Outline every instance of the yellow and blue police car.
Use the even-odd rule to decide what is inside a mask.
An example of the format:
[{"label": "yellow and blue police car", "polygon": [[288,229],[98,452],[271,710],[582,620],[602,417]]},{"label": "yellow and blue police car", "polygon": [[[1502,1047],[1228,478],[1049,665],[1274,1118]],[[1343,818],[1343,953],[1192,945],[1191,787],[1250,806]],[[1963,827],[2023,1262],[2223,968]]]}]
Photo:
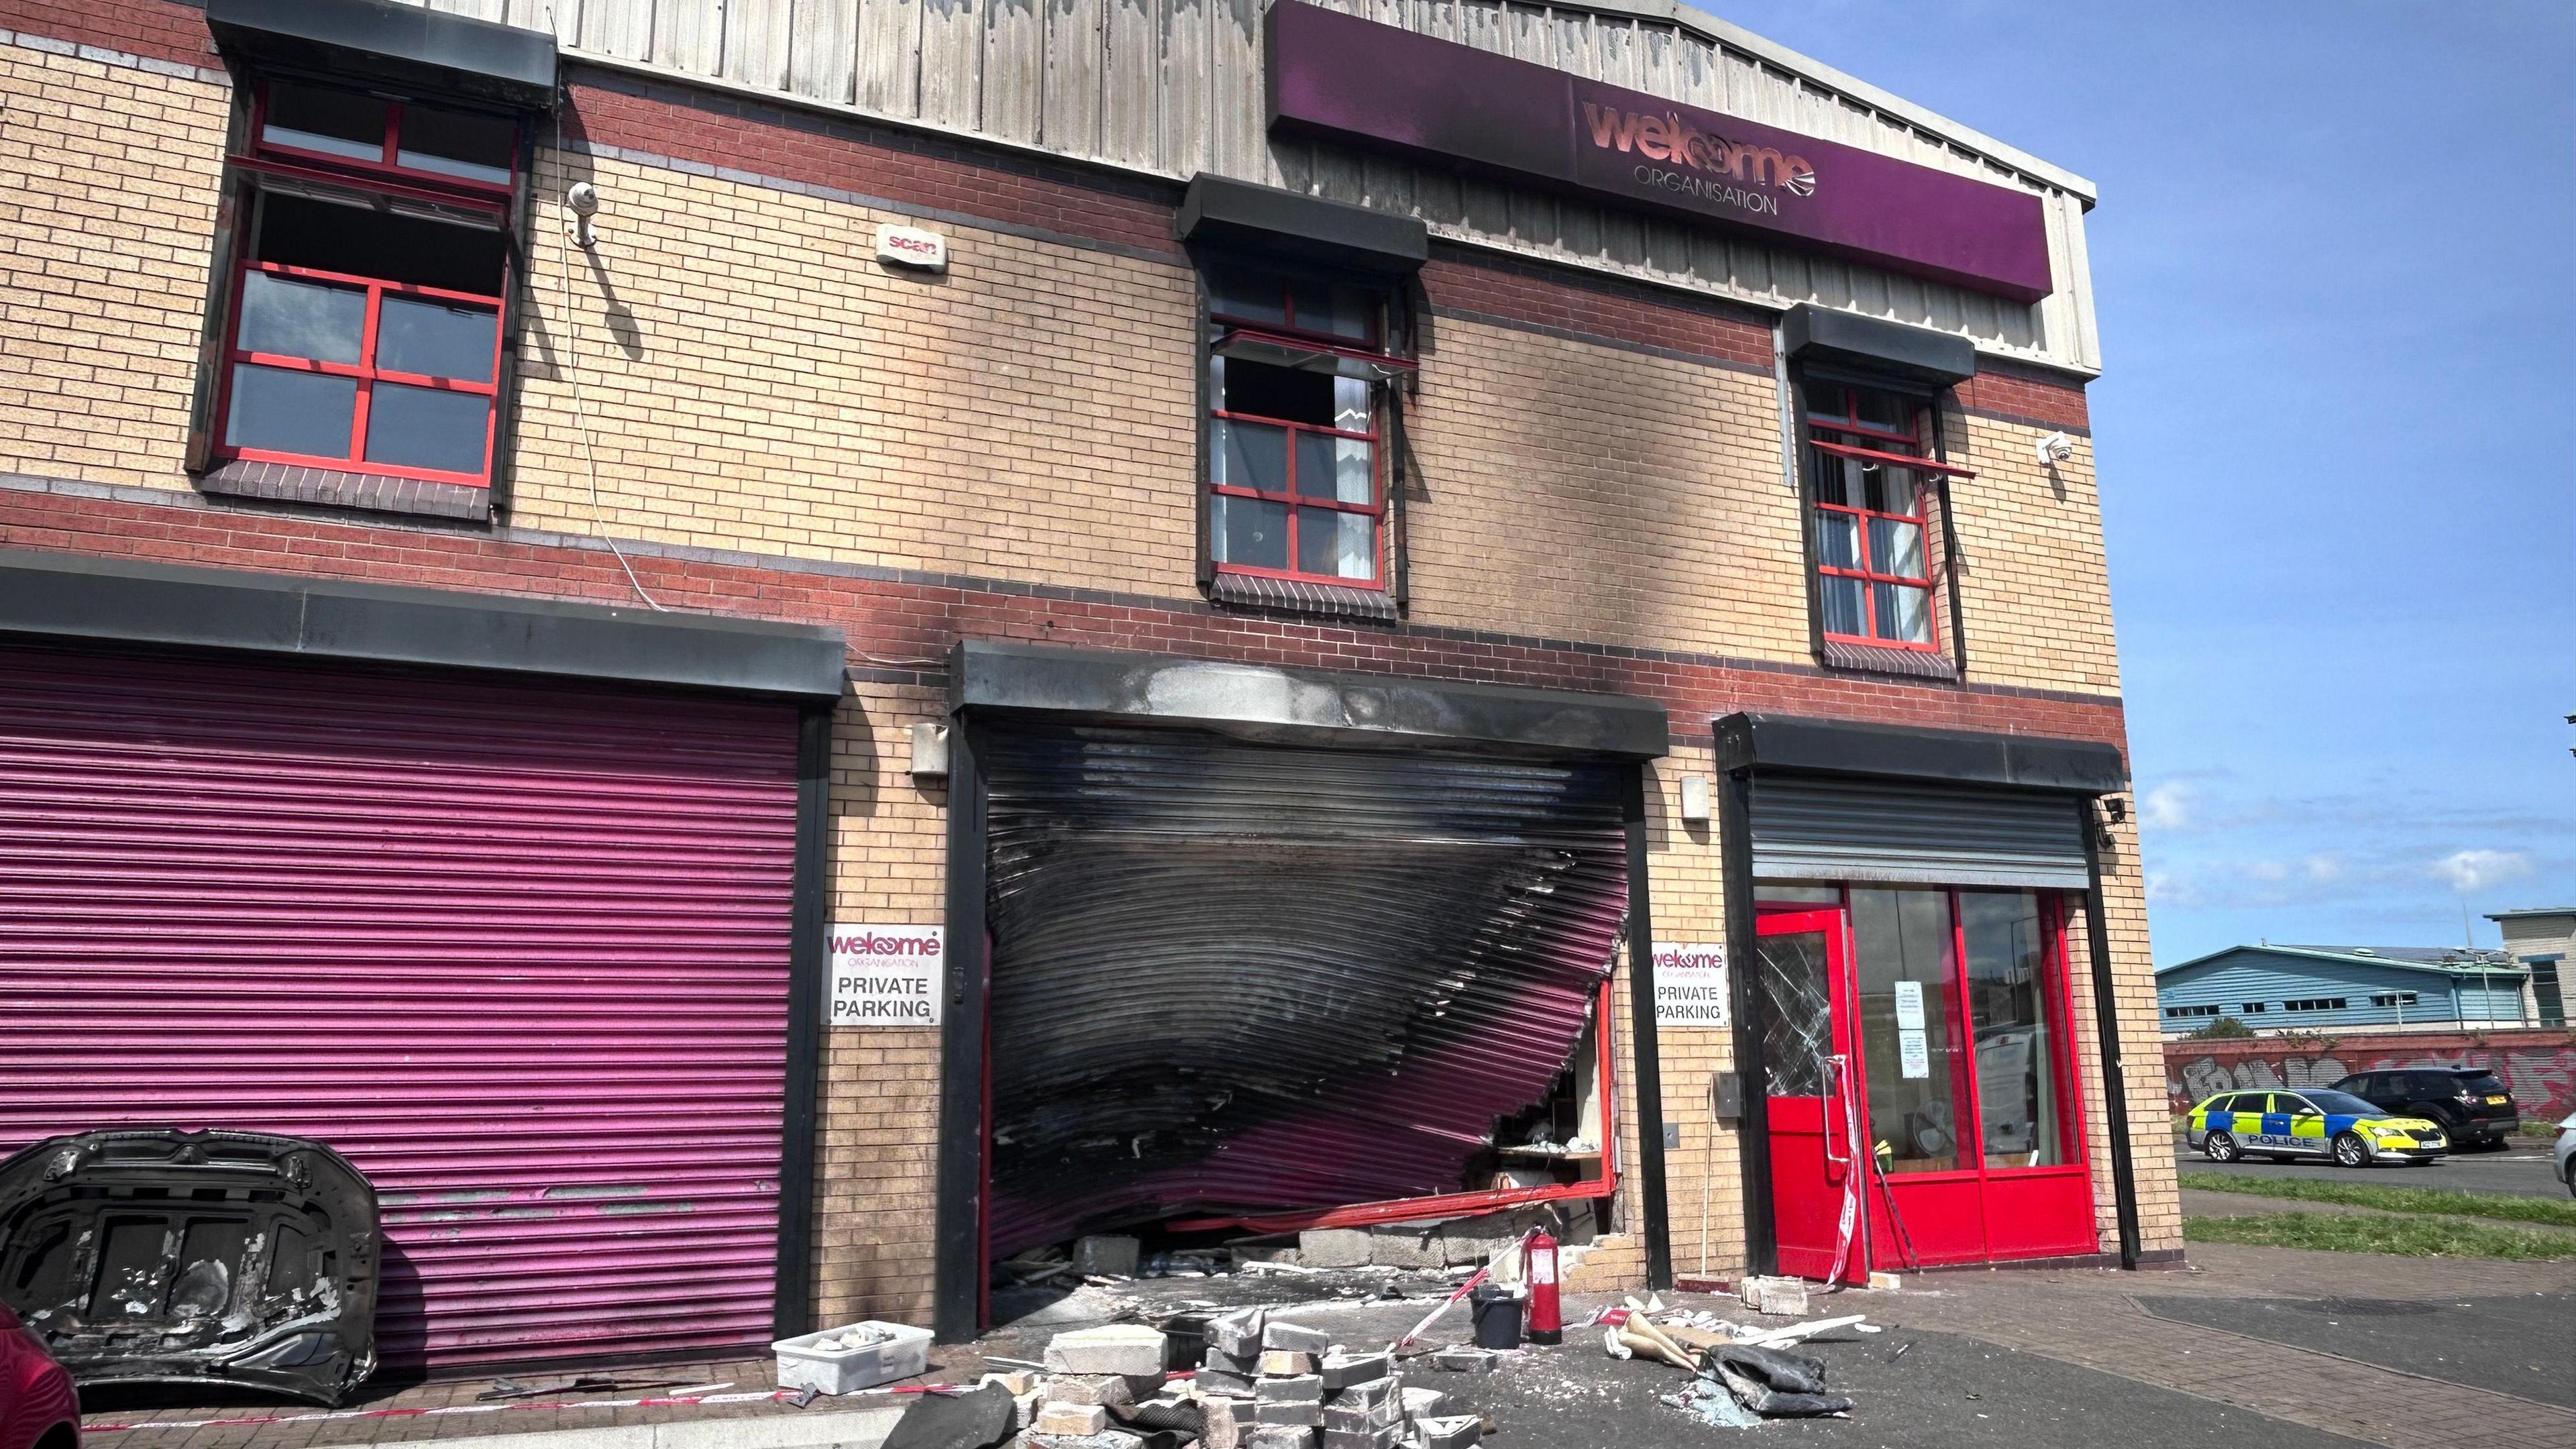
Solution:
[{"label": "yellow and blue police car", "polygon": [[2328,1158],[2344,1167],[2359,1168],[2382,1162],[2431,1163],[2448,1151],[2448,1143],[2440,1124],[2421,1118],[2388,1115],[2375,1105],[2348,1093],[2319,1089],[2225,1092],[2202,1101],[2189,1114],[2187,1136],[2192,1146],[2211,1160],[2224,1163],[2248,1157],[2268,1157],[2275,1161]]}]

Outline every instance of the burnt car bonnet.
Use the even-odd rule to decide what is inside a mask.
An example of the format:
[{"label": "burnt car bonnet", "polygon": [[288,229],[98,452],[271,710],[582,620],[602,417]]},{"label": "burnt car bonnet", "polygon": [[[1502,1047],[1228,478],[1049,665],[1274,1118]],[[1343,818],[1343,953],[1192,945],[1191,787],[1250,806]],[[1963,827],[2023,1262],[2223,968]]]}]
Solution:
[{"label": "burnt car bonnet", "polygon": [[117,1129],[46,1139],[0,1163],[0,1295],[79,1382],[236,1382],[335,1405],[372,1371],[380,1241],[375,1190],[346,1159],[322,1144],[299,1138],[219,1130]]}]

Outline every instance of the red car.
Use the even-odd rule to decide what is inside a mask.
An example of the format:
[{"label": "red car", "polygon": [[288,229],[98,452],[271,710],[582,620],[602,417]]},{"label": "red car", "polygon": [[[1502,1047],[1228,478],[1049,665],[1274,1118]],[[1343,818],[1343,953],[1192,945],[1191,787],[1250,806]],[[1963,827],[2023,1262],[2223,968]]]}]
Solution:
[{"label": "red car", "polygon": [[69,1373],[53,1359],[36,1335],[24,1328],[10,1307],[0,1302],[0,1449],[80,1449],[78,1399]]}]

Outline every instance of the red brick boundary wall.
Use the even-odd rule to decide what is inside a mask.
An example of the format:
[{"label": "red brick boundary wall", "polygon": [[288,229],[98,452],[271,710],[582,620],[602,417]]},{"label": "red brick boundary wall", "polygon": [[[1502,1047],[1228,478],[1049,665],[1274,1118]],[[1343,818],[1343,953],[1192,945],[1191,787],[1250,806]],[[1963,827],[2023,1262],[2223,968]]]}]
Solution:
[{"label": "red brick boundary wall", "polygon": [[2513,1095],[2524,1119],[2555,1121],[2576,1110],[2576,1032],[2552,1029],[2464,1032],[2369,1032],[2330,1037],[2271,1037],[2218,1041],[2167,1040],[2164,1051],[2171,1108],[2180,1113],[2215,1092],[2238,1088],[2328,1086],[2347,1075],[2366,1071],[2422,1067],[2483,1066],[2495,1071]]}]

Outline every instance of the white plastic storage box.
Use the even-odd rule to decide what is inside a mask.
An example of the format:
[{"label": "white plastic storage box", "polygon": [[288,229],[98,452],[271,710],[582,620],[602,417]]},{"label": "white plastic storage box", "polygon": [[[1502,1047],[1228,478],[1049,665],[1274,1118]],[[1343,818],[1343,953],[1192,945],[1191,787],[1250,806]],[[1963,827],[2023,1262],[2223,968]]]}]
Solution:
[{"label": "white plastic storage box", "polygon": [[[932,1330],[878,1321],[867,1321],[774,1342],[777,1382],[784,1389],[810,1389],[829,1395],[847,1394],[927,1372],[927,1350],[933,1338]],[[878,1339],[871,1343],[823,1348],[825,1341],[840,1342],[851,1336]]]}]

